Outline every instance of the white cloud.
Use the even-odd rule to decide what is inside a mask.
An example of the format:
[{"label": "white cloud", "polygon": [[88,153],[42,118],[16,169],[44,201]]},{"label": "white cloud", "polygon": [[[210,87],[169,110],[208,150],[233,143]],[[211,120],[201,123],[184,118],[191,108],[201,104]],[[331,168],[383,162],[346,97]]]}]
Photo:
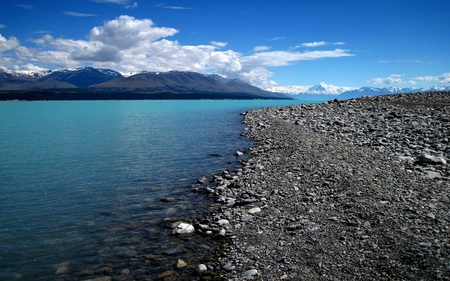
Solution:
[{"label": "white cloud", "polygon": [[450,73],[444,73],[444,74],[437,76],[423,76],[412,78],[416,81],[425,82],[437,82],[441,84],[450,84]]},{"label": "white cloud", "polygon": [[[158,27],[149,19],[139,19],[129,16],[121,16],[113,20],[105,22],[102,26],[93,27],[89,32],[86,40],[79,40],[63,38],[56,38],[49,34],[29,41],[36,43],[36,48],[21,46],[18,40],[13,37],[7,39],[0,36],[0,50],[10,50],[15,49],[15,57],[4,58],[0,60],[2,64],[11,68],[21,68],[31,65],[38,67],[61,68],[69,68],[88,64],[95,67],[110,68],[126,73],[146,70],[153,71],[166,71],[170,70],[193,71],[208,73],[217,73],[232,78],[238,77],[260,87],[270,87],[277,84],[269,79],[274,73],[267,68],[291,65],[300,61],[353,56],[350,51],[341,49],[308,51],[301,52],[289,50],[279,51],[271,51],[269,46],[258,46],[254,48],[254,53],[246,56],[233,50],[220,50],[227,46],[227,42],[213,41],[204,45],[182,45],[177,41],[169,38],[179,33],[177,29],[166,27]],[[112,2],[119,4],[126,1],[117,1]]]},{"label": "white cloud", "polygon": [[166,9],[179,10],[188,10],[192,9],[192,8],[181,6],[169,6],[162,4],[157,4],[155,7]]},{"label": "white cloud", "polygon": [[309,48],[318,47],[330,45],[340,46],[345,45],[345,42],[334,42],[330,43],[325,41],[320,41],[316,42],[308,42],[300,44],[294,47],[296,48],[307,47]]},{"label": "white cloud", "polygon": [[271,41],[278,41],[283,40],[286,38],[283,36],[278,36],[280,37],[274,37],[267,40]]},{"label": "white cloud", "polygon": [[277,83],[273,81],[269,80],[272,75],[273,77],[273,72],[272,72],[267,69],[263,67],[254,67],[256,68],[251,68],[247,70],[240,73],[239,77],[253,85],[257,85],[257,86],[265,89],[271,87],[276,86]]},{"label": "white cloud", "polygon": [[256,52],[267,51],[271,49],[271,47],[269,46],[258,46],[254,47],[253,51]]},{"label": "white cloud", "polygon": [[82,13],[70,11],[66,11],[62,13],[69,16],[78,17],[94,17],[98,15],[94,14]]},{"label": "white cloud", "polygon": [[0,23],[0,28],[5,28],[6,26],[7,25],[1,24]]},{"label": "white cloud", "polygon": [[24,4],[18,4],[15,6],[19,6],[18,7],[30,10],[34,8],[32,5]]},{"label": "white cloud", "polygon": [[444,85],[450,84],[450,73],[445,73],[437,76],[423,76],[415,77],[411,79],[405,79],[405,74],[392,74],[387,77],[383,78],[374,78],[366,82],[376,85],[394,85],[407,84],[411,85],[437,83]]},{"label": "white cloud", "polygon": [[0,34],[0,53],[6,51],[11,50],[21,45],[18,39],[14,37],[10,37],[7,39]]},{"label": "white cloud", "polygon": [[222,48],[227,46],[229,44],[226,42],[220,42],[216,41],[212,41],[209,43],[215,46],[220,47]]},{"label": "white cloud", "polygon": [[405,75],[403,74],[391,74],[390,76],[383,78],[374,78],[369,81],[367,82],[369,82],[376,85],[380,85],[399,84],[403,84],[406,82],[401,78]]},{"label": "white cloud", "polygon": [[430,64],[431,62],[424,61],[420,60],[380,60],[376,63],[384,64],[397,63],[406,63],[423,64]]},{"label": "white cloud", "polygon": [[90,32],[89,37],[91,41],[98,41],[107,45],[111,45],[119,49],[127,49],[135,47],[158,40],[159,39],[172,36],[178,32],[176,29],[163,27],[153,27],[153,22],[149,19],[139,20],[129,16],[121,16],[116,19],[108,22],[100,27],[94,27]]},{"label": "white cloud", "polygon": [[314,60],[326,58],[333,58],[353,56],[348,50],[338,49],[333,50],[315,51],[300,52],[286,51],[277,51],[261,52],[242,58],[242,61],[247,65],[251,65],[255,67],[263,67],[284,66],[289,65],[295,62],[306,60]]},{"label": "white cloud", "polygon": [[313,42],[303,43],[298,46],[307,47],[316,47],[323,46],[327,44],[325,41],[322,41],[318,42]]},{"label": "white cloud", "polygon": [[123,6],[127,8],[135,8],[138,6],[137,2],[133,2],[129,0],[92,0],[93,2],[102,3],[108,3],[117,4]]}]

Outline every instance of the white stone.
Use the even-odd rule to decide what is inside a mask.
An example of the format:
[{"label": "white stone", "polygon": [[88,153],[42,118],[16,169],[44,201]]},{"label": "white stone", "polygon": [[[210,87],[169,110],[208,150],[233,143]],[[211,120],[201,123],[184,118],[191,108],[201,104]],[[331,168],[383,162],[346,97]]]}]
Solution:
[{"label": "white stone", "polygon": [[207,270],[207,268],[205,264],[199,264],[195,267],[195,271],[199,274],[201,275],[203,272]]},{"label": "white stone", "polygon": [[257,275],[258,271],[255,269],[250,269],[252,270],[248,270],[243,273],[243,277],[248,279],[249,278],[253,276]]},{"label": "white stone", "polygon": [[220,219],[222,220],[217,221],[217,224],[223,227],[231,225],[230,224],[230,222],[229,221],[225,219]]},{"label": "white stone", "polygon": [[178,225],[173,231],[174,234],[189,234],[194,232],[195,230],[194,226],[188,223],[183,223],[183,222],[179,224]]},{"label": "white stone", "polygon": [[261,212],[261,208],[257,207],[255,207],[248,210],[249,215],[250,214],[255,214]]}]

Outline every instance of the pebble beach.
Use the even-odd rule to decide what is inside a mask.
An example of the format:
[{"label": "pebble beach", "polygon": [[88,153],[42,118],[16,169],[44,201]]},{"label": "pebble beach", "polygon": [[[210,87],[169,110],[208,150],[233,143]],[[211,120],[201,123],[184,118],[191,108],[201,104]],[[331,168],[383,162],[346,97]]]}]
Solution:
[{"label": "pebble beach", "polygon": [[[197,265],[190,265],[195,278],[202,280],[450,280],[450,140],[450,92],[431,92],[427,93],[390,95],[313,104],[261,109],[243,113],[246,130],[244,134],[255,142],[254,146],[244,153],[249,155],[241,161],[241,167],[233,171],[225,171],[208,180],[200,180],[195,190],[205,192],[215,201],[209,213],[192,222],[197,235],[208,236],[217,241],[216,247],[197,260]],[[179,279],[176,273],[167,279]]]}]

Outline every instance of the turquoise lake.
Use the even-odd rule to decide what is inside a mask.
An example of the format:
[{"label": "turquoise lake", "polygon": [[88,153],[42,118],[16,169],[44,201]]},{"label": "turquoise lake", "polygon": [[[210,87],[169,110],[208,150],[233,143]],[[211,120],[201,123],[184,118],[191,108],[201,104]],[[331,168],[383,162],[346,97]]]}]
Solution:
[{"label": "turquoise lake", "polygon": [[[244,150],[252,144],[240,135],[244,129],[239,113],[252,109],[303,103],[299,101],[262,100],[185,100],[181,101],[82,101],[60,102],[1,102],[0,108],[0,280],[81,280],[103,276],[119,277],[128,272],[136,277],[153,275],[172,267],[177,258],[189,259],[189,255],[201,250],[196,241],[181,241],[170,234],[171,230],[164,227],[160,223],[163,218],[177,217],[194,218],[206,210],[211,202],[203,195],[190,192],[197,178],[235,167],[238,159],[235,155],[236,150]],[[173,201],[162,203],[160,198],[173,197]],[[161,258],[150,260],[145,255],[154,255]]]}]

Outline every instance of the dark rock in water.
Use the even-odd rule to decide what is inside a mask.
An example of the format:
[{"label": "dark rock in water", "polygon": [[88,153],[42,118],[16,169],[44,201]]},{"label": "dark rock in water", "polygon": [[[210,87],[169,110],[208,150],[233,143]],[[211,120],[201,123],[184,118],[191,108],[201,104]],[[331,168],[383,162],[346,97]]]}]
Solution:
[{"label": "dark rock in water", "polygon": [[182,217],[176,217],[172,218],[164,218],[161,222],[161,224],[167,227],[174,228],[180,223],[184,221],[185,219]]},{"label": "dark rock in water", "polygon": [[170,202],[172,202],[176,199],[172,197],[167,197],[159,199],[160,201],[165,203]]},{"label": "dark rock in water", "polygon": [[223,157],[223,155],[219,154],[211,153],[213,154],[209,154],[209,156],[214,157]]},{"label": "dark rock in water", "polygon": [[202,184],[206,183],[208,180],[208,178],[204,177],[200,178],[198,178],[197,181],[197,183]]},{"label": "dark rock in water", "polygon": [[167,271],[166,271],[160,274],[155,278],[158,280],[162,280],[175,274],[175,271],[173,270],[169,270]]}]

